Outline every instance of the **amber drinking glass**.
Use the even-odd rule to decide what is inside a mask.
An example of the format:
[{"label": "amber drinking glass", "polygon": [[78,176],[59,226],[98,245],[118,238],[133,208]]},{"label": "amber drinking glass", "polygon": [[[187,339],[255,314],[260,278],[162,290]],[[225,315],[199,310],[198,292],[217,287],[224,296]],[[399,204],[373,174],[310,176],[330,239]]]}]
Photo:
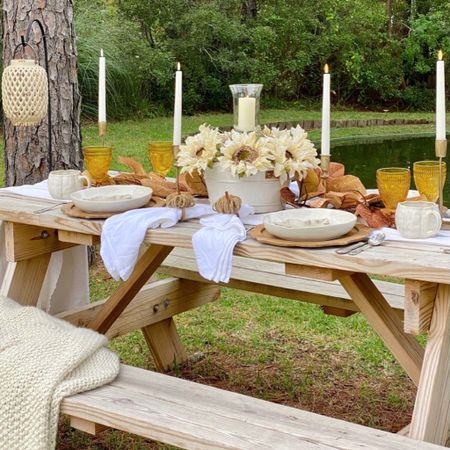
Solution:
[{"label": "amber drinking glass", "polygon": [[376,175],[377,186],[382,200],[386,208],[391,210],[395,210],[398,203],[406,200],[409,192],[411,179],[410,170],[406,168],[383,168],[377,170]]},{"label": "amber drinking glass", "polygon": [[149,154],[149,158],[154,172],[163,177],[167,177],[166,176],[172,167],[174,160],[174,151],[172,142],[154,142],[149,144],[148,150]]},{"label": "amber drinking glass", "polygon": [[110,167],[112,160],[112,151],[111,147],[87,147],[83,149],[85,166],[91,177],[93,183],[96,184],[104,182],[108,177],[108,171]]},{"label": "amber drinking glass", "polygon": [[421,161],[413,163],[413,174],[416,187],[420,194],[426,196],[427,200],[431,202],[436,202],[439,197],[439,172],[441,167],[442,173],[442,185],[444,185],[446,180],[447,167],[444,161],[440,167],[439,161]]}]

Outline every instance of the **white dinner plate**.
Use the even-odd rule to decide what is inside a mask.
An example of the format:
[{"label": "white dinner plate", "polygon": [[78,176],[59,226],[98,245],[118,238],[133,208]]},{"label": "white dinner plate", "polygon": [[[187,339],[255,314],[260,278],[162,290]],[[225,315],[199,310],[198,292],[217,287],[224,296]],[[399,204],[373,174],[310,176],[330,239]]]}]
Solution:
[{"label": "white dinner plate", "polygon": [[141,207],[148,203],[152,196],[152,189],[148,187],[131,185],[117,185],[113,186],[107,186],[84,189],[71,194],[71,198],[76,207],[84,211],[91,213],[96,213],[123,212],[129,210],[136,209]]},{"label": "white dinner plate", "polygon": [[305,241],[328,240],[335,239],[345,235],[355,226],[357,218],[354,214],[344,211],[332,209],[308,209],[293,209],[267,214],[264,218],[264,225],[267,231],[276,237],[287,240],[301,240]]}]

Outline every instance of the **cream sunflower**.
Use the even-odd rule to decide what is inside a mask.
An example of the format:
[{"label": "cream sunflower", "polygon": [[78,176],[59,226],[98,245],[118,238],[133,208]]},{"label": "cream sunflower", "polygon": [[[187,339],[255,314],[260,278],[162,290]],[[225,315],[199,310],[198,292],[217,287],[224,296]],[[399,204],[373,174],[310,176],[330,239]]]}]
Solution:
[{"label": "cream sunflower", "polygon": [[262,171],[273,170],[272,158],[273,158],[264,138],[260,138],[256,132],[244,133],[240,133],[233,130],[229,133],[228,138],[221,148],[221,156],[218,157],[219,164],[222,169],[229,172],[234,176],[250,176]]},{"label": "cream sunflower", "polygon": [[300,180],[306,176],[308,169],[318,167],[319,161],[316,157],[317,153],[313,143],[307,138],[307,134],[299,125],[289,130],[282,130],[276,129],[268,130],[263,130],[267,144],[273,156],[274,174],[283,183],[289,178],[296,178]]},{"label": "cream sunflower", "polygon": [[187,137],[185,144],[180,146],[180,149],[177,158],[177,164],[181,169],[181,173],[188,173],[192,174],[195,170],[201,173],[208,167],[211,167],[219,152],[223,140],[223,136],[217,128],[212,128],[205,124],[204,124],[199,127],[199,131],[196,135]]}]

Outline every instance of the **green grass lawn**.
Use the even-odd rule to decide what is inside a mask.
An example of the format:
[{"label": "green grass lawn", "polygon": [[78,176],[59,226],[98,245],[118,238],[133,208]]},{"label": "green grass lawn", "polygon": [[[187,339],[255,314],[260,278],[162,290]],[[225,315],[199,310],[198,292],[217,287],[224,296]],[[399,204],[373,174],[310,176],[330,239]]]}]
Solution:
[{"label": "green grass lawn", "polygon": [[[189,355],[202,354],[201,358],[194,358],[184,366],[174,368],[171,374],[226,389],[389,431],[397,431],[409,423],[416,389],[361,315],[357,314],[345,319],[324,315],[318,306],[261,295],[251,294],[224,288],[221,298],[213,304],[179,315],[176,320],[182,340]],[[151,140],[171,140],[171,118],[157,118],[144,121],[128,121],[109,124],[107,143],[113,146],[115,156],[124,155],[136,157],[148,167],[147,146]],[[81,432],[75,431],[64,422],[60,427],[58,449],[124,450],[169,449],[173,447],[143,440],[138,437],[114,431],[106,431],[94,438]],[[114,340],[111,345],[124,363],[150,369],[155,367],[140,330]],[[333,138],[390,134],[406,134],[433,131],[433,125],[414,125],[343,129],[333,130]],[[115,285],[98,261],[91,270],[91,290],[94,301],[106,297]],[[206,122],[216,126],[230,126],[231,114],[209,114],[183,118],[185,134],[194,132],[200,124]],[[262,112],[262,122],[287,121],[320,117],[320,111],[268,110]],[[333,114],[334,119],[388,117],[403,117],[432,118],[431,114],[362,113],[341,111]],[[86,124],[83,128],[84,145],[99,145],[96,124]],[[313,131],[310,138],[317,140],[320,132]],[[115,161],[114,168],[120,168]]]}]

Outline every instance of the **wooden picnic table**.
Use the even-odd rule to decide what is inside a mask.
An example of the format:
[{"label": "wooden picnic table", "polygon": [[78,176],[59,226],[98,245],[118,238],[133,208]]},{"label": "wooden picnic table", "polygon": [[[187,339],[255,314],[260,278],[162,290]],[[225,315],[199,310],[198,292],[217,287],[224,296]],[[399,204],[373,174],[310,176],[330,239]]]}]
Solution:
[{"label": "wooden picnic table", "polygon": [[[249,238],[235,248],[235,255],[254,261],[254,273],[258,274],[258,261],[282,264],[286,275],[295,278],[327,282],[338,281],[361,312],[379,335],[418,388],[412,421],[409,428],[409,437],[444,445],[447,441],[450,424],[450,257],[441,247],[393,242],[364,251],[359,256],[337,255],[334,248],[312,249],[292,249],[260,244]],[[172,228],[147,231],[145,242],[149,245],[142,254],[130,278],[121,284],[107,300],[94,303],[78,310],[64,312],[59,316],[74,323],[88,326],[111,337],[141,328],[156,361],[161,367],[172,357],[186,358],[172,316],[216,299],[218,295],[217,286],[191,280],[161,280],[151,284],[146,284],[174,248],[190,249],[192,234],[200,227],[197,222],[185,222]],[[5,239],[9,266],[0,292],[23,304],[36,305],[52,253],[75,245],[91,245],[99,242],[103,222],[98,220],[85,220],[72,218],[63,214],[58,206],[51,210],[37,214],[37,210],[53,204],[49,201],[3,192],[0,196],[0,220],[5,221]],[[387,301],[369,274],[401,278],[405,279],[404,321]],[[420,346],[412,334],[429,333],[425,350]],[[283,290],[289,292],[291,285],[273,287],[273,295],[282,296]],[[264,293],[272,292],[262,280],[253,282],[254,287],[265,286]]]}]

